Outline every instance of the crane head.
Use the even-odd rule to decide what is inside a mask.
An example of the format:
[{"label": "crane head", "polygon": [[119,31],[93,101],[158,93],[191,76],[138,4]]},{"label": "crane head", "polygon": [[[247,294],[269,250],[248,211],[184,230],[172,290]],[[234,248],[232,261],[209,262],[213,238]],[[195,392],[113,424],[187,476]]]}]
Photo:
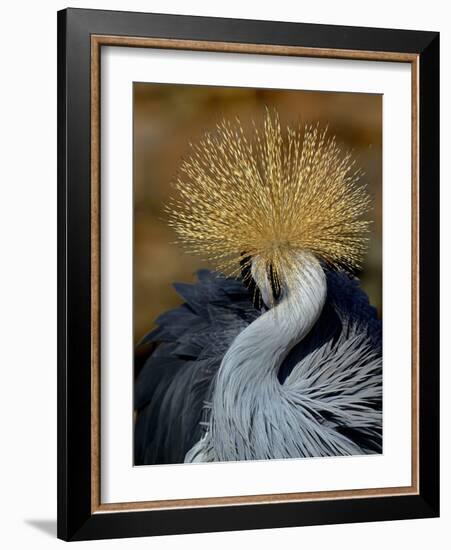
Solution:
[{"label": "crane head", "polygon": [[211,133],[207,133],[199,143],[191,146],[191,155],[182,162],[175,184],[176,192],[166,207],[169,223],[178,235],[178,240],[189,252],[197,254],[215,264],[218,270],[229,276],[239,275],[243,270],[253,271],[262,295],[274,302],[295,277],[300,267],[298,260],[310,254],[336,268],[351,270],[359,266],[367,245],[369,222],[364,217],[370,207],[370,197],[361,181],[362,173],[356,166],[350,153],[341,150],[335,139],[317,125],[282,129],[277,113],[267,112],[259,128],[256,123],[249,137],[238,120],[232,122],[225,120]]}]

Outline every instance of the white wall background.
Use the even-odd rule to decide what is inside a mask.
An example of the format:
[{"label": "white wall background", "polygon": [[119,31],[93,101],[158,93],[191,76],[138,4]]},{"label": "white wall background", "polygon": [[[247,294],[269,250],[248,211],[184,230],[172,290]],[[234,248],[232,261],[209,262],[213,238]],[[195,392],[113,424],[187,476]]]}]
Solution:
[{"label": "white wall background", "polygon": [[[68,5],[59,1],[33,2],[29,1],[4,4],[2,9],[0,111],[0,249],[2,261],[0,271],[0,409],[1,433],[0,472],[0,543],[3,548],[51,548],[64,544],[56,539],[56,154],[56,11]],[[369,2],[353,0],[311,2],[235,0],[216,2],[209,0],[99,1],[71,1],[71,7],[81,7],[338,24],[434,30],[441,32],[442,236],[442,485],[442,519],[240,532],[83,543],[83,547],[142,548],[152,545],[153,549],[198,548],[279,548],[288,547],[380,550],[384,547],[444,548],[451,534],[450,466],[451,462],[450,413],[450,324],[447,310],[451,307],[449,286],[451,217],[448,210],[450,203],[450,167],[451,28],[446,2],[439,0],[399,2],[380,0]]]}]

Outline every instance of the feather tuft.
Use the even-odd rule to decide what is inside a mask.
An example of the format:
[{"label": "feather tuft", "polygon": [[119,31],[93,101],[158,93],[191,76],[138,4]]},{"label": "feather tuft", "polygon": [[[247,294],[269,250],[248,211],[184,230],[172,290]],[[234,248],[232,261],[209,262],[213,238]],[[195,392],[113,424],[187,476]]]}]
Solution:
[{"label": "feather tuft", "polygon": [[240,122],[221,121],[214,133],[207,133],[199,143],[191,146],[191,155],[181,163],[178,177],[174,183],[176,192],[166,207],[170,224],[178,236],[178,241],[191,253],[197,254],[215,264],[217,269],[230,276],[237,275],[245,263],[258,256],[266,265],[272,279],[283,284],[293,271],[299,269],[299,252],[308,251],[333,267],[350,271],[359,267],[367,246],[369,222],[364,216],[370,208],[370,198],[361,180],[363,173],[357,168],[350,152],[341,151],[334,136],[314,125],[282,129],[277,112],[270,113],[267,109],[262,127],[255,126],[250,136],[246,134]]}]

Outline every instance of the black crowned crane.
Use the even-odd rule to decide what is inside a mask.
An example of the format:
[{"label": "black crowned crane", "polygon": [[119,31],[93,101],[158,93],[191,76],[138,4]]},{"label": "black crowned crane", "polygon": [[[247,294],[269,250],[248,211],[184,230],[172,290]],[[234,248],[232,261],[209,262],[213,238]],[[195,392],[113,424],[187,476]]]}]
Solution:
[{"label": "black crowned crane", "polygon": [[278,115],[267,112],[261,129],[255,127],[251,137],[246,136],[239,122],[222,122],[213,133],[207,134],[181,166],[174,197],[167,206],[168,220],[188,252],[199,254],[217,265],[217,271],[199,270],[197,283],[174,285],[186,303],[159,316],[156,329],[143,338],[140,348],[154,341],[154,351],[147,358],[135,385],[135,464],[143,464],[333,456],[378,453],[382,451],[382,349],[381,324],[353,272],[359,266],[366,248],[369,222],[365,218],[371,202],[351,155],[340,150],[334,138],[315,127],[281,129]]}]

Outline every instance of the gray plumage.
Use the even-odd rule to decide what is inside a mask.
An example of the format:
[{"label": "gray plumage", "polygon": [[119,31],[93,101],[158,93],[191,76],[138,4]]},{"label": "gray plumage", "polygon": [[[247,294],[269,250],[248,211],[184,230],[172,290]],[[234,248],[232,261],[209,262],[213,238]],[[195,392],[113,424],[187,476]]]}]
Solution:
[{"label": "gray plumage", "polygon": [[[153,341],[159,345],[145,363],[135,385],[135,407],[138,412],[135,431],[135,464],[173,463],[197,460],[231,460],[328,456],[375,453],[382,451],[382,351],[381,324],[356,280],[343,273],[321,268],[325,281],[306,281],[305,289],[324,287],[324,292],[312,297],[310,291],[297,302],[290,301],[290,296],[281,297],[289,315],[276,315],[273,311],[254,307],[251,294],[242,282],[203,270],[198,272],[198,282],[192,285],[174,285],[186,303],[156,320],[159,327],[143,339],[141,346]],[[310,275],[318,278],[319,270]],[[298,312],[295,303],[301,304]]]}]

